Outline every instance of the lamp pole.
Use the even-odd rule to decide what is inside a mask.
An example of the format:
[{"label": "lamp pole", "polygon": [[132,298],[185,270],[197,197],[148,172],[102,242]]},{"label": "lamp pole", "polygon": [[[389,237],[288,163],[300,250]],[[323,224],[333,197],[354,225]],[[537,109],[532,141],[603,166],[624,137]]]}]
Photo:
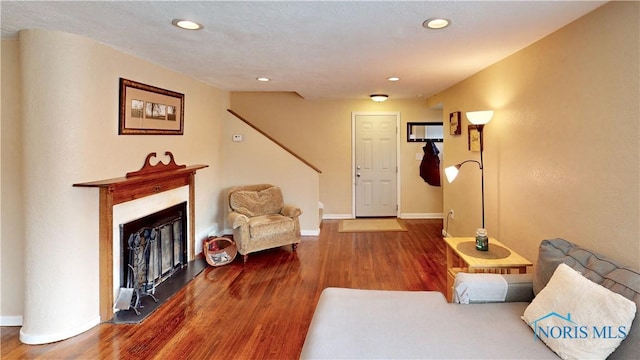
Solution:
[{"label": "lamp pole", "polygon": [[484,181],[484,177],[483,154],[483,132],[484,124],[475,125],[479,133],[480,149],[480,159],[481,181],[481,186],[482,206],[482,228],[485,228],[485,204]]},{"label": "lamp pole", "polygon": [[[457,169],[459,169],[463,164],[472,162],[478,164],[481,171],[481,191],[482,199],[481,197],[482,203],[482,227],[484,228],[485,224],[485,220],[484,189],[484,167],[483,163],[482,144],[482,140],[481,142],[480,161],[474,160],[466,160],[456,165],[449,167],[451,168],[455,168],[457,173]],[[454,180],[448,178],[449,182],[451,182]],[[455,175],[452,177],[455,178]],[[479,138],[482,139],[482,137]]]}]

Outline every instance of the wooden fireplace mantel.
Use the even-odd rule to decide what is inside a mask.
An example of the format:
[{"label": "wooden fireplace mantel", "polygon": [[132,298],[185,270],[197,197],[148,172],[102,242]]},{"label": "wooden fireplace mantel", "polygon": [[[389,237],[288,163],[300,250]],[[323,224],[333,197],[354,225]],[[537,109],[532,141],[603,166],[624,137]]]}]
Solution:
[{"label": "wooden fireplace mantel", "polygon": [[122,203],[152,195],[184,186],[189,186],[189,211],[188,226],[190,242],[189,247],[189,260],[195,259],[195,171],[208,167],[208,165],[198,165],[188,166],[175,164],[172,152],[164,152],[171,159],[167,165],[160,161],[155,165],[151,165],[150,160],[156,156],[156,152],[147,155],[144,165],[140,170],[127,173],[125,177],[73,184],[74,187],[88,187],[99,188],[99,261],[100,283],[100,317],[103,322],[111,320],[113,316],[114,301],[113,286],[113,206]]}]

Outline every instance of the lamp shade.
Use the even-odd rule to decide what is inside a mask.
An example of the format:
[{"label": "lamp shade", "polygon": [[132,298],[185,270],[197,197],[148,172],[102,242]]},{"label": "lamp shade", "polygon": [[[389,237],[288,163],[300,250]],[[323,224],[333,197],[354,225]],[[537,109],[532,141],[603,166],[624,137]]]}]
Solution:
[{"label": "lamp shade", "polygon": [[460,165],[454,165],[446,168],[445,169],[445,174],[448,182],[451,183],[454,181],[457,176],[459,171]]},{"label": "lamp shade", "polygon": [[493,111],[491,110],[487,110],[489,111],[480,111],[466,112],[466,115],[468,119],[472,124],[477,125],[483,125],[488,123],[491,119],[493,115]]}]

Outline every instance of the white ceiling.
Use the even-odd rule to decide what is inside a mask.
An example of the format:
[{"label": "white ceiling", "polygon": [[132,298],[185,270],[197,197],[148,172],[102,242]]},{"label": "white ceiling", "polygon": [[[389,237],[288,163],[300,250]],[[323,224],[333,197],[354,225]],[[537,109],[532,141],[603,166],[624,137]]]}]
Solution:
[{"label": "white ceiling", "polygon": [[[19,30],[35,28],[64,31],[95,39],[114,48],[188,75],[219,88],[231,91],[294,91],[306,98],[367,98],[370,93],[387,93],[392,98],[428,97],[523,48],[605,3],[601,1],[417,1],[246,1],[104,1],[30,2],[2,0],[0,4],[2,38],[15,37]],[[185,31],[170,25],[173,18],[188,18],[204,25],[203,31]],[[453,22],[448,28],[437,31],[422,28],[423,21],[432,17],[446,17]],[[389,76],[399,76],[402,80],[393,83],[386,80]],[[267,83],[255,81],[260,75],[273,80]]]}]

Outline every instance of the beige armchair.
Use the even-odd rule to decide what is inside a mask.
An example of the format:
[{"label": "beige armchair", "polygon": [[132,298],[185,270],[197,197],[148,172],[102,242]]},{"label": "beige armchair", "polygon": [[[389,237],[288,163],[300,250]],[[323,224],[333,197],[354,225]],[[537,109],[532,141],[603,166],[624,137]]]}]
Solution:
[{"label": "beige armchair", "polygon": [[229,209],[228,222],[232,229],[238,252],[243,255],[243,259],[246,264],[249,253],[291,244],[294,252],[300,240],[300,232],[299,217],[302,211],[294,206],[284,204],[282,193],[279,187],[268,184],[261,184],[233,187],[228,191],[227,202]]}]

